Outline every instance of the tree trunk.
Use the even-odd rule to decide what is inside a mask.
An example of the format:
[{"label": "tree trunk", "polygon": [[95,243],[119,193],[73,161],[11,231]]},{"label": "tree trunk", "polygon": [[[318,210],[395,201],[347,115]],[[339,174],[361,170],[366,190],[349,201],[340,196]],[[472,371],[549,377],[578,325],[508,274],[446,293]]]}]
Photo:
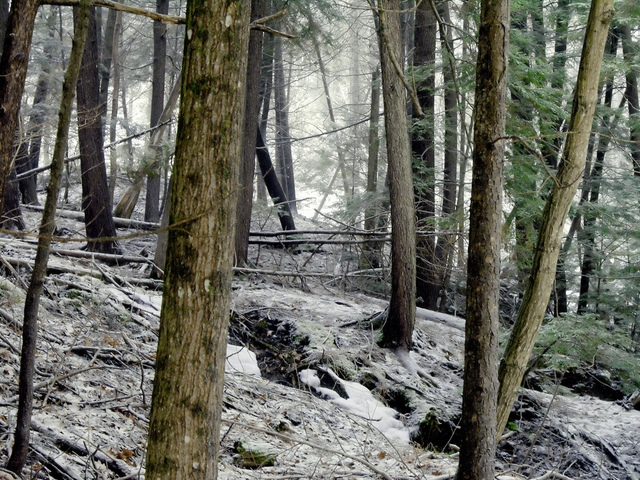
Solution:
[{"label": "tree trunk", "polygon": [[[157,125],[164,108],[166,61],[167,53],[167,28],[164,22],[154,21],[153,30],[153,43],[154,53],[153,62],[152,85],[151,111],[150,126],[153,127]],[[160,168],[160,162],[153,162],[153,167],[150,166],[147,176],[147,183],[145,207],[145,221],[157,223],[160,217],[159,210],[161,185]],[[167,14],[169,10],[169,0],[156,0],[156,13]],[[160,156],[161,152],[159,148],[150,152],[156,157]]]},{"label": "tree trunk", "polygon": [[640,106],[638,88],[638,74],[639,70],[636,66],[637,50],[637,46],[633,40],[630,25],[622,25],[623,43],[623,54],[627,70],[625,74],[626,83],[625,96],[628,106],[630,133],[630,146],[634,175],[640,177]]},{"label": "tree trunk", "polygon": [[77,87],[78,132],[81,161],[82,183],[82,208],[85,214],[85,226],[88,239],[86,250],[104,253],[117,253],[119,249],[116,239],[116,231],[113,220],[108,188],[103,143],[103,133],[99,92],[100,85],[99,80],[98,43],[96,20],[94,7],[91,14],[80,74]]},{"label": "tree trunk", "polygon": [[261,130],[257,128],[256,153],[261,173],[269,194],[272,199],[283,230],[294,230],[296,229],[290,206],[283,188],[279,181],[263,138]]},{"label": "tree trunk", "polygon": [[[24,204],[33,205],[38,205],[36,178],[35,174],[22,179],[18,180],[18,186],[23,205]],[[15,158],[15,173],[19,175],[27,172],[32,169],[30,161],[31,159],[29,152],[29,137],[20,139]]]},{"label": "tree trunk", "polygon": [[423,307],[433,310],[437,309],[437,304],[441,282],[438,277],[435,265],[435,230],[434,226],[435,204],[435,148],[434,139],[435,117],[434,111],[435,99],[435,68],[437,25],[435,13],[430,1],[422,1],[416,8],[414,39],[413,62],[417,79],[416,83],[417,93],[424,115],[414,119],[412,144],[415,200],[418,234],[417,240],[416,283],[416,296],[422,298]]},{"label": "tree trunk", "polygon": [[292,212],[297,213],[297,208],[295,202],[295,185],[288,117],[288,101],[286,93],[286,84],[285,80],[282,41],[282,37],[276,37],[274,41],[274,94],[276,125],[276,162],[281,183],[286,196],[290,203],[290,208]]},{"label": "tree trunk", "polygon": [[[595,232],[597,217],[597,204],[599,200],[600,189],[604,167],[604,161],[612,133],[611,128],[613,119],[609,113],[612,105],[614,85],[614,75],[610,74],[606,81],[604,101],[605,112],[601,121],[596,159],[590,172],[585,172],[586,179],[585,186],[589,193],[589,201],[583,205],[584,209],[582,234],[583,254],[582,258],[580,286],[577,312],[578,316],[584,314],[589,310],[591,278],[596,270],[598,261],[595,242]],[[615,58],[618,49],[619,39],[615,29],[611,29],[609,40],[608,56]]]},{"label": "tree trunk", "polygon": [[[449,219],[455,210],[456,199],[458,157],[458,102],[455,81],[454,58],[448,48],[453,48],[453,37],[448,2],[442,2],[439,6],[439,11],[442,19],[447,25],[439,24],[441,43],[444,60],[443,68],[445,129],[444,136],[444,169],[442,209],[442,215],[443,219]],[[436,246],[436,264],[440,271],[438,277],[440,281],[440,301],[438,306],[440,311],[445,311],[447,304],[447,286],[451,272],[452,261],[451,257],[455,240],[455,236],[448,232],[441,231],[438,236]],[[453,226],[445,226],[447,230]]]},{"label": "tree trunk", "polygon": [[[378,178],[379,136],[380,85],[380,71],[377,69],[373,72],[371,86],[371,107],[369,121],[368,154],[367,173],[367,204],[365,211],[364,229],[368,231],[373,231],[377,229],[380,212],[380,208],[379,201],[376,197]],[[359,269],[379,268],[380,264],[380,255],[383,244],[379,243],[366,243],[363,244],[359,262]]]},{"label": "tree trunk", "polygon": [[15,437],[11,456],[7,464],[7,468],[20,476],[27,457],[31,423],[33,399],[33,382],[37,342],[39,301],[44,287],[51,241],[55,228],[55,214],[64,166],[64,158],[66,153],[73,101],[74,89],[78,78],[87,30],[90,8],[88,0],[82,0],[78,13],[70,60],[65,75],[58,119],[58,127],[51,168],[47,197],[39,231],[37,252],[29,286],[25,299],[22,348],[19,381],[19,398]]},{"label": "tree trunk", "polygon": [[[114,34],[116,27],[118,12],[114,9],[109,9],[102,39],[102,49],[100,57],[101,64],[100,71],[100,103],[102,110],[102,116],[106,118],[109,86],[111,78],[111,72],[113,60]],[[100,26],[97,27],[99,32]]]},{"label": "tree trunk", "polygon": [[[109,126],[109,137],[110,143],[116,142],[116,132],[121,74],[120,61],[120,51],[119,47],[122,27],[122,12],[118,11],[116,14],[115,24],[113,30],[112,46],[111,51],[113,67],[113,79],[110,117]],[[110,148],[110,155],[109,190],[109,201],[113,205],[117,180],[118,165],[117,160],[117,148]]]},{"label": "tree trunk", "polygon": [[[22,166],[17,161],[16,166],[17,174],[21,173],[22,168],[29,170],[37,168],[39,163],[42,140],[43,128],[47,120],[46,103],[50,88],[51,62],[53,54],[53,42],[47,42],[44,47],[44,53],[46,60],[43,64],[36,86],[30,117],[26,128],[27,138],[24,143],[28,143],[28,157]],[[37,190],[37,173],[19,182],[23,203],[27,204],[38,205]],[[54,40],[57,15],[52,5],[46,20],[49,39]]]},{"label": "tree trunk", "polygon": [[410,147],[406,109],[406,91],[392,62],[402,57],[402,41],[400,25],[401,0],[378,0],[379,35],[381,56],[381,67],[386,137],[389,184],[391,208],[392,238],[391,254],[392,268],[391,296],[387,320],[383,328],[381,346],[409,351],[412,345],[412,337],[415,321],[415,301],[416,255],[414,198]]},{"label": "tree trunk", "polygon": [[0,62],[0,123],[0,212],[5,212],[5,195],[6,185],[11,172],[14,149],[15,136],[18,126],[18,118],[25,81],[35,18],[39,4],[39,0],[13,0],[6,25],[6,34],[3,38],[4,42]]},{"label": "tree trunk", "polygon": [[464,380],[461,426],[460,459],[456,480],[494,479],[498,357],[500,264],[504,143],[506,108],[506,85],[509,44],[509,0],[482,0],[476,76],[474,144],[467,277]]},{"label": "tree trunk", "polygon": [[149,479],[216,479],[220,433],[224,369],[229,318],[238,168],[237,158],[241,157],[250,10],[248,2],[217,2],[194,0],[187,4],[187,35],[183,68],[182,94],[171,195],[170,223],[169,242],[149,433],[146,474]]},{"label": "tree trunk", "polygon": [[[249,59],[247,69],[245,112],[244,137],[242,158],[240,163],[239,184],[239,192],[236,219],[235,250],[236,266],[242,266],[247,262],[249,234],[251,223],[254,178],[256,159],[256,128],[260,111],[259,93],[260,87],[260,73],[263,33],[253,29],[250,34],[249,45]],[[251,21],[261,18],[264,14],[265,0],[251,0]]]},{"label": "tree trunk", "polygon": [[587,25],[569,127],[561,164],[554,182],[554,186],[545,206],[535,251],[531,274],[515,324],[500,365],[500,387],[498,401],[497,431],[499,436],[505,427],[519,388],[548,304],[551,289],[553,285],[565,218],[578,187],[585,165],[587,151],[597,97],[599,78],[607,35],[613,12],[613,0],[593,0]]},{"label": "tree trunk", "polygon": [[[261,112],[260,115],[260,129],[263,139],[266,138],[268,119],[270,109],[271,97],[273,82],[273,50],[274,40],[273,36],[268,35],[263,38],[263,44],[261,66],[260,95]],[[267,197],[267,192],[265,184],[261,181],[260,167],[256,156],[256,172],[260,176],[257,183],[257,196],[258,200],[266,201]],[[269,13],[268,9],[265,13]]]},{"label": "tree trunk", "polygon": [[4,39],[7,27],[8,19],[9,18],[10,2],[9,0],[2,0],[0,3],[0,58],[2,54]]}]

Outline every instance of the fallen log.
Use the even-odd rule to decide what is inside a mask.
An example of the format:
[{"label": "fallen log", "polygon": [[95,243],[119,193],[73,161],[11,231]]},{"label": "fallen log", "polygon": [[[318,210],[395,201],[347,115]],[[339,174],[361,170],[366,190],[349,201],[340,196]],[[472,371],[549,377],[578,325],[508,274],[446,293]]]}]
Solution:
[{"label": "fallen log", "polygon": [[[130,228],[151,231],[159,230],[160,225],[157,223],[132,220],[118,217],[113,217],[115,226],[119,228]],[[79,211],[65,210],[58,209],[56,213],[58,216],[84,222],[84,213]],[[43,211],[43,207],[35,205],[22,205],[22,208],[33,211]]]},{"label": "fallen log", "polygon": [[[103,274],[97,270],[77,267],[69,267],[50,261],[47,270],[47,274],[56,273],[70,273],[82,276],[90,276],[102,280],[105,278]],[[130,277],[126,277],[118,275],[112,275],[112,278],[123,284],[128,283],[147,287],[158,290],[162,288],[163,281],[144,278]],[[10,257],[2,256],[1,258],[13,265],[20,267],[33,268],[33,262]]]}]

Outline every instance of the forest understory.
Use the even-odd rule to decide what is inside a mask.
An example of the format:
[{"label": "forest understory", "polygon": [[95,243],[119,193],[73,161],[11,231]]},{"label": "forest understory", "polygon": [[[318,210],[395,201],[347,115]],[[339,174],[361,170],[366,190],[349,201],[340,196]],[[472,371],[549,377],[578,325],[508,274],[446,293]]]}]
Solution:
[{"label": "forest understory", "polygon": [[[457,465],[457,425],[461,408],[464,320],[419,308],[413,349],[408,359],[376,345],[386,303],[382,295],[374,296],[357,291],[348,264],[353,258],[341,245],[328,245],[299,253],[253,245],[250,254],[255,269],[237,273],[233,283],[232,310],[221,436],[220,479],[346,478],[452,479]],[[24,478],[87,479],[144,478],[144,463],[161,300],[161,283],[149,279],[156,238],[145,231],[118,229],[126,261],[116,263],[53,253],[41,307],[36,386],[30,455]],[[528,385],[538,389],[523,389],[513,410],[508,432],[500,443],[495,465],[498,479],[640,479],[640,411],[633,408],[634,397],[610,393],[617,387],[595,367],[571,382],[561,381],[561,373],[547,370],[531,372]],[[13,441],[24,300],[36,238],[2,236],[0,296],[0,463],[5,464]],[[75,220],[59,217],[57,231],[73,237],[84,226]],[[39,223],[40,213],[25,210],[25,221],[32,232]],[[73,241],[54,245],[54,249],[80,251],[83,243]],[[254,353],[260,373],[256,372],[247,349]],[[282,272],[278,275],[266,275],[260,270]],[[254,230],[270,226],[257,221]],[[0,478],[13,478],[1,470]]]}]

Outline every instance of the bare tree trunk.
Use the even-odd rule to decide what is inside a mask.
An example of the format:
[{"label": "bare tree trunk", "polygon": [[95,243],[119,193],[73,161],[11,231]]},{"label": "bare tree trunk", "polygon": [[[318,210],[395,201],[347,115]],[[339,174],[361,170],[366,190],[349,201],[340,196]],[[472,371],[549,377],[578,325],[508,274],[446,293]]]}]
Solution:
[{"label": "bare tree trunk", "polygon": [[547,200],[538,236],[531,274],[515,324],[500,365],[500,387],[498,401],[497,431],[499,436],[506,425],[544,316],[553,284],[563,231],[563,225],[583,172],[597,98],[598,84],[608,29],[613,15],[613,0],[593,0],[587,25],[569,127],[561,164],[554,182],[553,190]]},{"label": "bare tree trunk", "polygon": [[19,399],[14,444],[7,468],[20,476],[27,457],[30,433],[33,398],[33,382],[37,342],[39,301],[44,287],[51,241],[55,228],[55,214],[64,166],[64,160],[67,148],[69,127],[73,103],[74,90],[77,82],[87,30],[90,6],[88,0],[82,0],[79,8],[71,54],[64,81],[59,116],[58,128],[52,161],[47,197],[39,231],[37,253],[25,302],[23,328],[23,336],[19,382]]},{"label": "bare tree trunk", "polygon": [[286,93],[286,85],[284,71],[282,41],[282,37],[276,37],[274,49],[274,93],[276,124],[276,162],[282,186],[287,197],[290,203],[290,208],[293,213],[297,213],[293,163],[289,130],[288,113],[288,101]]},{"label": "bare tree trunk", "polygon": [[280,183],[277,176],[270,156],[259,128],[257,130],[256,153],[261,172],[269,194],[273,201],[274,205],[277,209],[277,213],[283,230],[294,230],[296,229],[290,206],[283,188]]},{"label": "bare tree trunk", "polygon": [[0,56],[2,55],[4,39],[7,27],[8,19],[9,18],[10,2],[9,0],[2,0],[0,3]]},{"label": "bare tree trunk", "polygon": [[[595,242],[595,231],[597,215],[595,211],[599,199],[600,189],[604,167],[604,161],[612,133],[611,128],[613,120],[608,113],[602,117],[595,161],[590,172],[585,172],[585,187],[589,193],[589,200],[583,205],[584,209],[582,235],[583,252],[581,268],[581,275],[577,314],[581,315],[587,313],[591,299],[590,290],[591,279],[597,268],[598,261]],[[614,75],[610,74],[605,86],[604,105],[609,112],[612,105],[614,85]],[[615,28],[610,30],[607,56],[615,57],[618,49],[619,37]]]},{"label": "bare tree trunk", "polygon": [[[274,57],[273,53],[274,47],[274,37],[269,35],[263,39],[264,44],[262,52],[261,73],[260,98],[261,107],[260,124],[260,130],[263,139],[266,138],[267,126],[271,100],[271,95],[273,88],[273,71]],[[259,200],[266,201],[267,197],[266,185],[259,179],[257,182],[257,197]],[[256,169],[261,179],[260,167],[256,156]],[[269,13],[268,9],[265,13]]]},{"label": "bare tree trunk", "polygon": [[[367,192],[368,198],[365,213],[364,229],[370,231],[377,230],[380,205],[376,196],[378,179],[379,135],[380,84],[380,71],[377,69],[373,72],[371,84],[371,107],[369,121],[368,156],[367,173]],[[382,245],[378,243],[365,243],[362,248],[362,252],[359,263],[359,268],[363,269],[376,268],[380,267],[380,260],[379,256]]]},{"label": "bare tree trunk", "polygon": [[[26,149],[26,156],[19,155],[16,161],[16,172],[20,174],[38,167],[42,140],[42,130],[47,118],[46,109],[46,104],[50,88],[51,63],[53,50],[53,42],[47,42],[44,47],[44,54],[47,60],[42,66],[42,70],[38,78],[29,120],[26,129],[26,137],[23,141]],[[27,178],[19,180],[19,186],[22,196],[22,202],[26,204],[38,205],[37,190],[37,174],[33,174]],[[46,20],[49,39],[54,40],[56,15],[52,7]],[[24,147],[21,143],[20,148]]]},{"label": "bare tree trunk", "polygon": [[[112,97],[109,128],[109,135],[110,143],[116,142],[116,131],[119,100],[120,81],[121,76],[119,43],[120,43],[122,24],[122,15],[119,10],[116,14],[115,24],[113,30],[112,47],[111,51],[113,67],[113,76]],[[117,158],[117,150],[113,147],[110,151],[109,195],[110,203],[113,205],[117,180],[118,167]]]},{"label": "bare tree trunk", "polygon": [[[109,86],[111,78],[111,72],[113,60],[114,34],[118,13],[115,9],[109,9],[107,15],[107,19],[102,40],[100,76],[100,103],[102,110],[102,116],[106,118]],[[101,27],[98,26],[98,33]],[[97,11],[102,12],[101,9]]]},{"label": "bare tree trunk", "polygon": [[412,345],[412,337],[415,321],[415,290],[416,266],[415,221],[414,198],[410,148],[406,110],[406,93],[393,62],[401,58],[402,42],[400,23],[401,0],[379,0],[378,5],[379,35],[381,54],[381,67],[387,149],[392,231],[392,277],[391,296],[387,320],[383,328],[382,346],[408,351]]},{"label": "bare tree trunk", "polygon": [[6,25],[6,32],[0,60],[0,121],[0,212],[4,213],[7,209],[5,204],[7,185],[12,167],[15,137],[18,126],[18,118],[25,81],[36,13],[40,2],[36,0],[13,0]]},{"label": "bare tree trunk", "polygon": [[101,115],[102,107],[99,102],[99,72],[97,28],[94,6],[89,23],[87,37],[77,89],[78,129],[78,136],[81,159],[82,183],[82,208],[85,214],[85,226],[88,239],[86,248],[91,251],[106,253],[115,253],[119,250],[109,197],[103,142],[103,132]]},{"label": "bare tree trunk", "polygon": [[[159,21],[154,21],[153,31],[154,45],[152,92],[150,127],[157,126],[164,107],[167,40],[166,36],[167,28],[165,24]],[[160,175],[160,163],[152,160],[153,166],[149,166],[149,170],[147,176],[147,183],[145,207],[145,221],[152,222],[157,222],[160,217],[159,213],[161,178]],[[169,0],[156,0],[156,9],[157,13],[167,14],[169,10]],[[160,149],[155,149],[151,152],[157,158],[161,153]]]},{"label": "bare tree trunk", "polygon": [[[322,80],[325,97],[330,120],[332,123],[332,128],[336,128],[337,126],[333,105],[329,88],[329,84],[324,63],[321,52],[318,40],[316,35],[312,35],[312,40],[314,47]],[[350,197],[350,192],[345,164],[344,153],[341,145],[337,145],[338,165],[337,167],[342,178],[345,200]],[[332,185],[328,186],[318,207],[317,210],[320,211],[327,197],[332,191]],[[314,221],[317,217],[317,212],[314,216]],[[317,26],[314,26],[315,30],[319,30]]]},{"label": "bare tree trunk", "polygon": [[627,65],[627,70],[625,75],[626,81],[625,97],[627,101],[628,107],[630,130],[630,146],[634,175],[640,177],[640,106],[638,88],[638,75],[639,69],[635,66],[638,52],[632,36],[630,25],[622,25],[623,41],[623,53],[625,62]]},{"label": "bare tree trunk", "polygon": [[488,480],[494,478],[498,358],[500,262],[504,147],[506,108],[506,85],[509,44],[509,0],[483,0],[481,5],[476,76],[474,144],[468,256],[465,337],[465,360],[461,426],[460,459],[456,480]]},{"label": "bare tree trunk", "polygon": [[[240,163],[239,184],[239,192],[236,219],[235,249],[236,265],[241,266],[247,262],[249,234],[250,229],[253,197],[253,188],[256,158],[256,129],[258,122],[260,107],[259,97],[261,56],[263,39],[263,33],[253,29],[250,34],[249,45],[249,59],[247,69],[246,82],[247,88],[245,104],[245,117],[243,150],[242,159]],[[251,21],[261,18],[264,14],[265,0],[251,0]]]},{"label": "bare tree trunk", "polygon": [[171,196],[170,223],[169,244],[149,433],[146,472],[147,478],[168,480],[179,479],[208,480],[217,478],[218,455],[233,261],[235,213],[238,173],[238,160],[242,151],[245,93],[250,10],[248,2],[227,3],[193,0],[187,6],[188,43],[185,48],[180,115]]},{"label": "bare tree trunk", "polygon": [[[442,2],[439,6],[440,17],[447,25],[439,24],[442,51],[445,58],[443,63],[445,126],[444,153],[442,216],[446,220],[455,212],[458,162],[458,101],[455,83],[454,59],[448,49],[453,47],[453,37],[448,2]],[[445,311],[447,303],[447,285],[451,275],[452,255],[455,238],[450,232],[440,231],[436,245],[436,265],[440,272],[437,276],[440,280],[440,301],[438,306],[440,311]],[[445,226],[447,230],[453,226]]]},{"label": "bare tree trunk", "polygon": [[424,1],[417,5],[415,23],[413,61],[416,77],[421,80],[416,82],[417,93],[424,115],[414,118],[412,145],[415,200],[418,234],[417,240],[416,285],[416,295],[422,299],[424,307],[433,310],[437,308],[441,279],[437,278],[437,270],[435,266],[435,230],[434,226],[435,204],[435,148],[434,139],[435,117],[434,109],[435,101],[435,65],[437,28],[436,15],[430,1]]}]

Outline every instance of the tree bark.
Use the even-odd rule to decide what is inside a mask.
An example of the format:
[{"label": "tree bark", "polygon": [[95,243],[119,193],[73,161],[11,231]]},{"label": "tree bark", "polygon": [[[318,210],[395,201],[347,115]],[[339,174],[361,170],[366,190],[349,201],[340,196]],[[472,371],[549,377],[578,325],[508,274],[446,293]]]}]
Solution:
[{"label": "tree bark", "polygon": [[[235,252],[236,266],[241,266],[246,263],[248,254],[248,244],[251,221],[254,177],[256,160],[256,138],[255,134],[260,110],[259,94],[260,86],[260,74],[263,33],[253,29],[250,34],[249,45],[249,59],[247,69],[247,88],[245,106],[244,140],[242,158],[240,163],[238,203],[236,217]],[[264,14],[265,0],[251,0],[251,21],[261,18]]]},{"label": "tree bark", "polygon": [[218,458],[224,371],[229,316],[238,171],[238,159],[242,151],[246,72],[249,31],[250,2],[221,2],[209,0],[194,0],[187,3],[187,19],[181,100],[171,198],[169,243],[150,424],[146,474],[149,479],[216,479]]},{"label": "tree bark", "polygon": [[[367,187],[366,189],[368,197],[365,211],[364,230],[373,231],[377,229],[380,212],[380,208],[379,201],[376,197],[378,178],[379,136],[380,85],[380,71],[377,69],[373,72],[371,84],[371,107],[369,121],[367,176]],[[359,269],[379,268],[380,264],[381,243],[366,243],[362,247],[359,263]]]},{"label": "tree bark", "polygon": [[[18,174],[38,167],[39,163],[42,140],[43,128],[47,119],[46,104],[50,88],[51,63],[53,52],[53,42],[47,42],[44,47],[45,60],[42,65],[40,74],[38,78],[29,120],[26,128],[28,148],[28,156],[22,165],[16,161],[16,170]],[[22,194],[22,200],[24,204],[38,205],[37,192],[37,173],[19,182]],[[57,17],[54,7],[51,7],[46,20],[49,39],[53,41],[55,33],[55,24]]]},{"label": "tree bark", "polygon": [[73,103],[74,89],[78,78],[88,23],[90,6],[88,0],[83,0],[78,10],[78,18],[76,23],[71,55],[65,76],[59,114],[58,128],[52,161],[47,197],[39,231],[37,252],[29,286],[25,299],[22,348],[19,381],[19,399],[14,444],[7,468],[20,476],[27,457],[29,441],[33,400],[33,382],[37,342],[39,302],[44,286],[51,241],[55,228],[55,214],[64,166],[64,159],[67,148],[69,127]]},{"label": "tree bark", "polygon": [[379,21],[378,33],[380,41],[382,82],[386,137],[389,184],[391,208],[392,238],[391,254],[392,268],[391,296],[387,320],[383,328],[381,346],[409,351],[412,345],[412,337],[415,321],[415,297],[416,259],[414,195],[411,162],[411,156],[406,109],[406,90],[393,64],[392,56],[397,60],[402,55],[402,41],[400,25],[401,0],[379,0],[377,13]]},{"label": "tree bark", "polygon": [[117,253],[119,249],[116,239],[116,231],[113,220],[108,187],[104,152],[103,147],[102,107],[99,102],[99,68],[97,27],[94,7],[91,14],[80,74],[77,87],[78,133],[81,161],[82,183],[82,208],[85,214],[85,226],[88,239],[86,250],[106,253]]},{"label": "tree bark", "polygon": [[11,170],[13,157],[15,136],[18,125],[18,118],[26,76],[35,19],[40,0],[13,0],[8,18],[0,62],[0,127],[0,212],[5,212],[5,196],[6,186]]},{"label": "tree bark", "polygon": [[291,142],[289,131],[288,110],[288,99],[286,93],[286,89],[282,43],[282,37],[276,37],[274,40],[274,97],[276,124],[276,163],[281,183],[286,196],[290,203],[290,210],[296,214],[297,210],[295,200],[296,199]]},{"label": "tree bark", "polygon": [[[113,31],[113,36],[111,40],[112,45],[111,52],[113,67],[113,79],[111,105],[109,128],[109,139],[110,143],[116,142],[116,131],[119,101],[120,82],[121,78],[120,57],[120,42],[122,26],[122,13],[117,11]],[[117,149],[113,148],[110,151],[109,192],[109,201],[113,205],[117,180],[118,165],[117,160]]]},{"label": "tree bark", "polygon": [[416,242],[417,255],[416,268],[416,295],[422,298],[424,308],[436,310],[439,296],[440,284],[435,263],[435,230],[434,226],[435,206],[435,141],[434,137],[435,119],[435,67],[437,28],[436,15],[430,1],[423,1],[417,6],[415,21],[413,59],[416,81],[417,95],[424,114],[414,119],[412,144],[415,201],[418,235]]},{"label": "tree bark", "polygon": [[624,60],[627,65],[627,70],[625,74],[626,88],[624,93],[628,107],[630,131],[630,147],[633,166],[634,176],[640,176],[640,106],[638,88],[638,74],[639,70],[635,65],[638,52],[638,48],[633,39],[630,25],[622,25],[623,42],[622,40]]},{"label": "tree bark", "polygon": [[[440,37],[443,55],[444,105],[445,122],[444,143],[444,157],[442,215],[443,219],[449,219],[455,210],[456,199],[458,157],[458,101],[455,82],[454,60],[449,49],[453,47],[453,37],[448,2],[442,2],[438,7],[441,18],[446,24],[439,24]],[[447,286],[451,272],[452,261],[451,257],[455,240],[455,236],[445,231],[440,231],[436,243],[436,264],[440,271],[438,276],[440,280],[440,301],[438,306],[440,311],[445,311],[447,304]],[[444,228],[450,229],[451,225]]]},{"label": "tree bark", "polygon": [[509,0],[483,0],[481,5],[476,76],[474,144],[468,256],[465,337],[465,359],[461,426],[460,459],[456,480],[494,479],[498,356],[498,343],[500,268],[504,143],[506,108],[506,86],[509,43]]},{"label": "tree bark", "polygon": [[263,138],[261,130],[257,128],[256,153],[261,173],[269,194],[272,199],[283,230],[296,230],[294,220],[291,211],[290,206],[283,188],[279,181]]},{"label": "tree bark", "polygon": [[[153,60],[152,87],[150,127],[157,126],[164,107],[165,99],[165,81],[167,49],[167,28],[165,23],[155,20],[153,27],[153,41],[154,55]],[[145,221],[152,222],[157,222],[160,217],[159,209],[161,184],[160,169],[160,162],[153,161],[153,166],[150,166],[147,176],[147,183],[145,207]],[[168,14],[169,8],[169,0],[156,0],[156,12],[162,14]],[[156,157],[162,154],[159,148],[154,148],[151,153]]]},{"label": "tree bark", "polygon": [[548,304],[551,289],[553,285],[565,218],[577,189],[584,169],[596,102],[600,72],[608,30],[613,14],[613,0],[593,0],[587,24],[569,127],[561,164],[544,210],[534,256],[531,274],[515,324],[500,365],[500,387],[498,401],[497,434],[501,434],[505,427],[519,388]]},{"label": "tree bark", "polygon": [[10,7],[10,0],[2,0],[0,3],[0,58],[3,50],[3,44],[8,22]]},{"label": "tree bark", "polygon": [[[584,203],[583,224],[581,239],[582,239],[583,249],[580,284],[577,313],[579,316],[588,312],[591,298],[590,291],[591,279],[597,268],[598,261],[595,242],[597,215],[596,211],[599,198],[604,168],[604,162],[612,134],[611,127],[613,120],[610,114],[612,104],[614,87],[614,75],[610,74],[606,80],[603,104],[606,110],[602,117],[595,162],[590,172],[585,172],[585,187],[589,193],[589,201]],[[610,29],[608,55],[614,59],[618,51],[619,37],[615,29]]]}]

